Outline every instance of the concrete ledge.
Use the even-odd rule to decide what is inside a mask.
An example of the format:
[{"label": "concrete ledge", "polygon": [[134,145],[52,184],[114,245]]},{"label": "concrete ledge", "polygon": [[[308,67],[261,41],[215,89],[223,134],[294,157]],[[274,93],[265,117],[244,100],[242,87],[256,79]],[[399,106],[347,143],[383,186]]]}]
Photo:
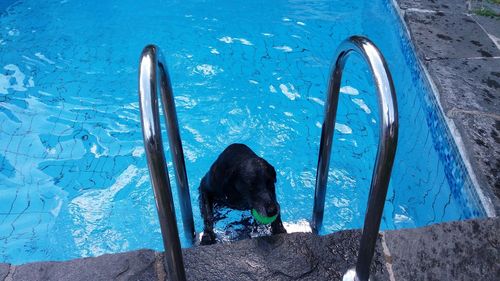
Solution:
[{"label": "concrete ledge", "polygon": [[467,5],[465,1],[449,0],[398,0],[401,9],[408,10],[406,9],[421,10],[427,10],[447,12],[453,11],[454,12],[467,12]]},{"label": "concrete ledge", "polygon": [[[287,234],[240,241],[227,244],[190,248],[183,251],[187,276],[188,280],[316,280],[341,280],[343,273],[355,263],[360,235],[360,230],[349,230],[323,236],[318,236],[308,233]],[[464,221],[434,225],[423,228],[382,232],[377,245],[375,255],[371,270],[371,280],[495,280],[500,274],[500,264],[498,260],[500,253],[500,240],[497,234],[500,229],[500,218]],[[162,254],[149,250],[140,250],[131,252],[79,259],[63,262],[41,262],[15,266],[0,263],[0,280],[5,281],[66,280],[70,281],[89,280],[167,280]]]},{"label": "concrete ledge", "polygon": [[[476,171],[480,171],[477,175],[479,180],[483,183],[485,187],[489,186],[492,187],[494,193],[497,198],[500,198],[500,161],[499,157],[500,153],[500,120],[494,116],[464,111],[458,111],[451,112],[451,117],[463,138],[464,143],[467,148],[467,152],[472,165]],[[500,209],[497,202],[496,210]]]},{"label": "concrete ledge", "polygon": [[155,261],[155,252],[151,250],[141,250],[125,253],[104,255],[96,258],[90,258],[78,259],[65,262],[46,262],[32,263],[11,268],[11,280],[27,281],[32,280],[66,280],[70,281],[87,280],[157,280],[156,273],[154,265]]},{"label": "concrete ledge", "polygon": [[496,219],[464,221],[449,223],[416,229],[410,229],[402,231],[388,231],[383,235],[390,253],[395,280],[496,280],[500,275],[500,237],[497,233],[500,229],[500,219]]},{"label": "concrete ledge", "polygon": [[435,12],[407,11],[405,14],[405,20],[407,23],[414,42],[420,55],[424,60],[428,60],[444,58],[464,58],[487,57],[500,56],[500,52],[496,46],[482,29],[480,25],[475,22],[471,16],[462,14]]},{"label": "concrete ledge", "polygon": [[439,97],[445,113],[450,118],[450,111],[454,110],[471,111],[469,112],[478,111],[485,114],[498,114],[500,106],[500,99],[497,94],[500,89],[500,58],[484,58],[480,59],[444,59],[427,62],[426,66],[434,79],[439,92]]},{"label": "concrete ledge", "polygon": [[11,266],[8,264],[2,263],[4,264],[0,263],[0,280],[5,280],[6,278],[9,273],[10,269]]},{"label": "concrete ledge", "polygon": [[[280,235],[243,241],[227,245],[221,244],[208,247],[201,247],[185,250],[185,257],[188,280],[195,280],[312,280],[341,280],[344,273],[355,264],[360,235],[360,231],[343,231],[331,235],[323,236],[318,236],[307,233],[297,233],[286,235]],[[384,266],[383,252],[379,242],[371,273],[375,280],[388,280],[388,276]]]},{"label": "concrete ledge", "polygon": [[[226,244],[191,248],[183,250],[187,280],[341,280],[343,273],[355,264],[357,251],[361,231],[343,231],[331,235],[323,236],[318,236],[308,233],[298,233],[265,237]],[[31,263],[19,266],[11,266],[7,264],[0,264],[9,277],[0,280],[17,280],[22,281],[45,280],[77,281],[82,280],[167,280],[163,254],[148,250],[139,250],[125,253],[105,255],[93,258],[78,259],[65,262],[45,262]],[[379,240],[372,268],[372,280],[388,280],[388,274],[385,268],[380,239]]]}]

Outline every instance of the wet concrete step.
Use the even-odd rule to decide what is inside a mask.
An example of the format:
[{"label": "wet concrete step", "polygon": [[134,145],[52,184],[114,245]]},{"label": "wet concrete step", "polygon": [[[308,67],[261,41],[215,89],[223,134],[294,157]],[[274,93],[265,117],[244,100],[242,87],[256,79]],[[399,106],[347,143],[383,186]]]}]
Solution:
[{"label": "wet concrete step", "polygon": [[[231,243],[185,249],[184,256],[188,280],[341,280],[344,272],[355,263],[357,249],[361,233],[357,229],[339,232],[324,236],[318,236],[308,233],[298,233],[259,238]],[[373,280],[496,280],[500,274],[500,235],[500,218],[455,222],[435,225],[423,228],[382,232],[378,242],[371,272]],[[162,254],[151,250],[141,250],[124,253],[107,255],[94,258],[77,259],[65,262],[43,262],[14,266],[7,264],[0,264],[0,280],[67,280],[71,281],[84,280],[167,280]]]}]

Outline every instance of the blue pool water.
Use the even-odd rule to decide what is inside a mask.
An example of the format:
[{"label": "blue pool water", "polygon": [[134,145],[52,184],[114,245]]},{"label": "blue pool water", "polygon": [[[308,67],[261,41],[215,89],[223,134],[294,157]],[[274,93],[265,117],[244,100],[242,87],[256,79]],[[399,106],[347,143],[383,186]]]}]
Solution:
[{"label": "blue pool water", "polygon": [[[355,34],[367,35],[380,47],[392,72],[398,97],[400,120],[399,144],[382,223],[382,229],[417,227],[439,222],[485,216],[481,206],[431,95],[416,64],[414,55],[389,1],[380,0],[336,1],[324,0],[296,1],[170,1],[21,0],[12,2],[0,15],[0,262],[20,263],[43,260],[61,260],[143,248],[162,249],[161,237],[143,147],[138,107],[137,80],[138,57],[145,44],[154,43],[162,48],[170,71],[184,146],[196,227],[201,232],[202,223],[197,202],[199,181],[220,152],[231,142],[245,143],[275,166],[278,174],[277,193],[282,209],[282,217],[289,231],[304,226],[311,217],[317,158],[328,76],[334,50],[343,39]],[[378,115],[374,90],[366,67],[354,56],[347,65],[340,99],[330,173],[323,233],[361,227],[376,149],[378,134]],[[223,241],[232,238],[227,226],[219,224],[216,231]],[[181,235],[183,246],[189,246]]]}]

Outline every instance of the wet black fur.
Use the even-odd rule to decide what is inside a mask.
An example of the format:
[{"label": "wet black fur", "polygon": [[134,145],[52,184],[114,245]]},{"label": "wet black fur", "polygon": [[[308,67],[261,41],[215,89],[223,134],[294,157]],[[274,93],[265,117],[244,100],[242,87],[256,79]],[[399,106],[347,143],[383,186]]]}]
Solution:
[{"label": "wet black fur", "polygon": [[204,231],[201,243],[203,245],[215,243],[215,235],[213,231],[214,221],[214,203],[218,206],[226,206],[233,209],[242,210],[247,210],[256,209],[261,215],[272,216],[278,214],[277,218],[271,225],[271,232],[274,234],[286,232],[282,224],[280,214],[280,207],[276,199],[275,187],[276,177],[276,173],[274,167],[265,160],[257,155],[247,146],[243,144],[231,144],[222,152],[201,181],[199,189],[200,199],[200,209],[204,222]]}]

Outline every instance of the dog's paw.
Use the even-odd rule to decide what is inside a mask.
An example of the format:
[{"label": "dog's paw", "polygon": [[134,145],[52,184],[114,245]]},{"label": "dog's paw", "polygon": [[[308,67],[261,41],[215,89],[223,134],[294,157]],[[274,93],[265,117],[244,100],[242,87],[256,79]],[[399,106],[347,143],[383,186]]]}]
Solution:
[{"label": "dog's paw", "polygon": [[215,233],[213,232],[204,232],[201,238],[200,245],[208,245],[215,244],[216,241],[215,237]]}]

